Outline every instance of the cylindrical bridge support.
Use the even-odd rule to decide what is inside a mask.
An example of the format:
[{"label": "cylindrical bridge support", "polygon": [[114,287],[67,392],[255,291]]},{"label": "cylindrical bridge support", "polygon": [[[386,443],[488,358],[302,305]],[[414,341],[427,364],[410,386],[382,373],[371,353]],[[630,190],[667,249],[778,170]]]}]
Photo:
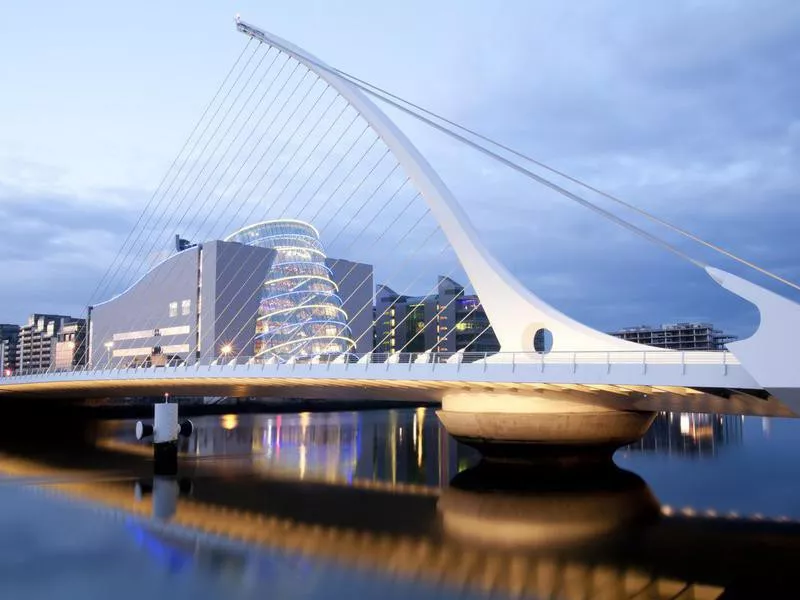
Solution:
[{"label": "cylindrical bridge support", "polygon": [[178,403],[163,402],[154,405],[154,421],[152,426],[139,421],[136,425],[136,436],[139,440],[152,436],[153,440],[154,460],[154,473],[158,475],[173,475],[177,473],[178,436],[189,437],[194,429],[191,421],[187,420],[179,424],[178,419]]},{"label": "cylindrical bridge support", "polygon": [[586,462],[608,462],[615,450],[642,437],[654,419],[655,413],[621,409],[604,401],[601,394],[596,394],[587,400],[568,391],[543,393],[528,396],[519,393],[451,394],[443,398],[443,408],[436,413],[449,433],[461,442],[476,448],[488,459],[567,464]]}]

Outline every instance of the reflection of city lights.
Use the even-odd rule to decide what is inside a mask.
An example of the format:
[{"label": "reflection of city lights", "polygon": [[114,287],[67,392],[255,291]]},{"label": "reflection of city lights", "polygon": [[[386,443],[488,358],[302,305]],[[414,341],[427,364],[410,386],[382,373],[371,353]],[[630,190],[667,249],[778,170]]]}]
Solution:
[{"label": "reflection of city lights", "polygon": [[706,438],[712,438],[714,433],[713,424],[708,416],[688,414],[681,414],[680,419],[680,428],[681,434],[690,437],[695,441]]},{"label": "reflection of city lights", "polygon": [[681,433],[685,435],[688,434],[691,428],[691,424],[690,415],[686,414],[680,414],[680,429]]},{"label": "reflection of city lights", "polygon": [[415,426],[415,441],[417,445],[417,465],[421,468],[423,457],[423,441],[424,423],[426,410],[425,407],[418,407],[414,416]]},{"label": "reflection of city lights", "polygon": [[627,450],[672,454],[689,454],[704,457],[715,457],[722,446],[742,444],[743,428],[740,418],[732,416],[685,413],[671,413],[657,416],[653,425],[640,442],[630,445],[619,453],[620,458],[627,456]]},{"label": "reflection of city lights", "polygon": [[220,416],[220,424],[223,429],[227,430],[231,430],[235,429],[238,425],[238,416],[234,414],[228,414]]},{"label": "reflection of city lights", "polygon": [[304,412],[299,414],[301,429],[300,433],[301,439],[301,443],[304,442],[306,437],[308,426],[310,422],[310,412]]}]

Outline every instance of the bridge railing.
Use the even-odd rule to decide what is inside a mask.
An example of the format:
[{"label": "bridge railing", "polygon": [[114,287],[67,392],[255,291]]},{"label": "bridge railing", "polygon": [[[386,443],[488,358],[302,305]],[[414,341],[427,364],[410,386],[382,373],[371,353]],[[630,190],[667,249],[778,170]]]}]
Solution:
[{"label": "bridge railing", "polygon": [[272,365],[279,369],[303,365],[311,368],[315,365],[329,366],[338,364],[363,365],[367,368],[373,365],[407,364],[411,370],[416,365],[451,365],[484,364],[488,369],[490,365],[538,365],[542,368],[549,365],[603,365],[610,369],[612,365],[640,365],[644,368],[654,365],[719,365],[726,370],[728,366],[738,365],[739,361],[728,351],[673,351],[654,349],[639,351],[558,351],[542,353],[536,352],[424,352],[396,353],[376,352],[361,354],[354,353],[316,356],[309,359],[293,361],[289,360],[267,359],[260,357],[236,357],[173,363],[165,366],[103,365],[66,368],[34,369],[20,370],[10,374],[0,372],[0,379],[46,375],[56,376],[85,371],[100,372],[135,372],[145,369],[193,369],[226,365],[234,368],[258,365],[265,369]]}]

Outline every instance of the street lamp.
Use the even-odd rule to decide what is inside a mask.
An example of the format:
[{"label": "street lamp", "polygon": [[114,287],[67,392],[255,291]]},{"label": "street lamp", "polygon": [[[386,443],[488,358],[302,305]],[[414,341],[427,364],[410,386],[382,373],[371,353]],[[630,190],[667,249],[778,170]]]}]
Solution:
[{"label": "street lamp", "polygon": [[229,355],[233,352],[233,348],[232,344],[229,343],[225,343],[227,344],[222,345],[220,349],[221,354],[225,357]]},{"label": "street lamp", "polygon": [[113,341],[109,341],[104,343],[104,347],[106,348],[107,358],[107,368],[110,367],[111,357],[111,350],[114,346],[114,342]]}]

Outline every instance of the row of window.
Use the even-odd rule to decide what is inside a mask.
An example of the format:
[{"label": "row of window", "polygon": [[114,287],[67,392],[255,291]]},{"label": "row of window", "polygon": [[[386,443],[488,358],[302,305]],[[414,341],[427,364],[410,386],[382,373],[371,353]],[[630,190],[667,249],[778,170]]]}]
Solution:
[{"label": "row of window", "polygon": [[[187,299],[181,301],[181,315],[186,316],[190,314],[191,308],[191,300]],[[174,301],[169,303],[169,316],[170,318],[178,316],[178,301]]]}]

